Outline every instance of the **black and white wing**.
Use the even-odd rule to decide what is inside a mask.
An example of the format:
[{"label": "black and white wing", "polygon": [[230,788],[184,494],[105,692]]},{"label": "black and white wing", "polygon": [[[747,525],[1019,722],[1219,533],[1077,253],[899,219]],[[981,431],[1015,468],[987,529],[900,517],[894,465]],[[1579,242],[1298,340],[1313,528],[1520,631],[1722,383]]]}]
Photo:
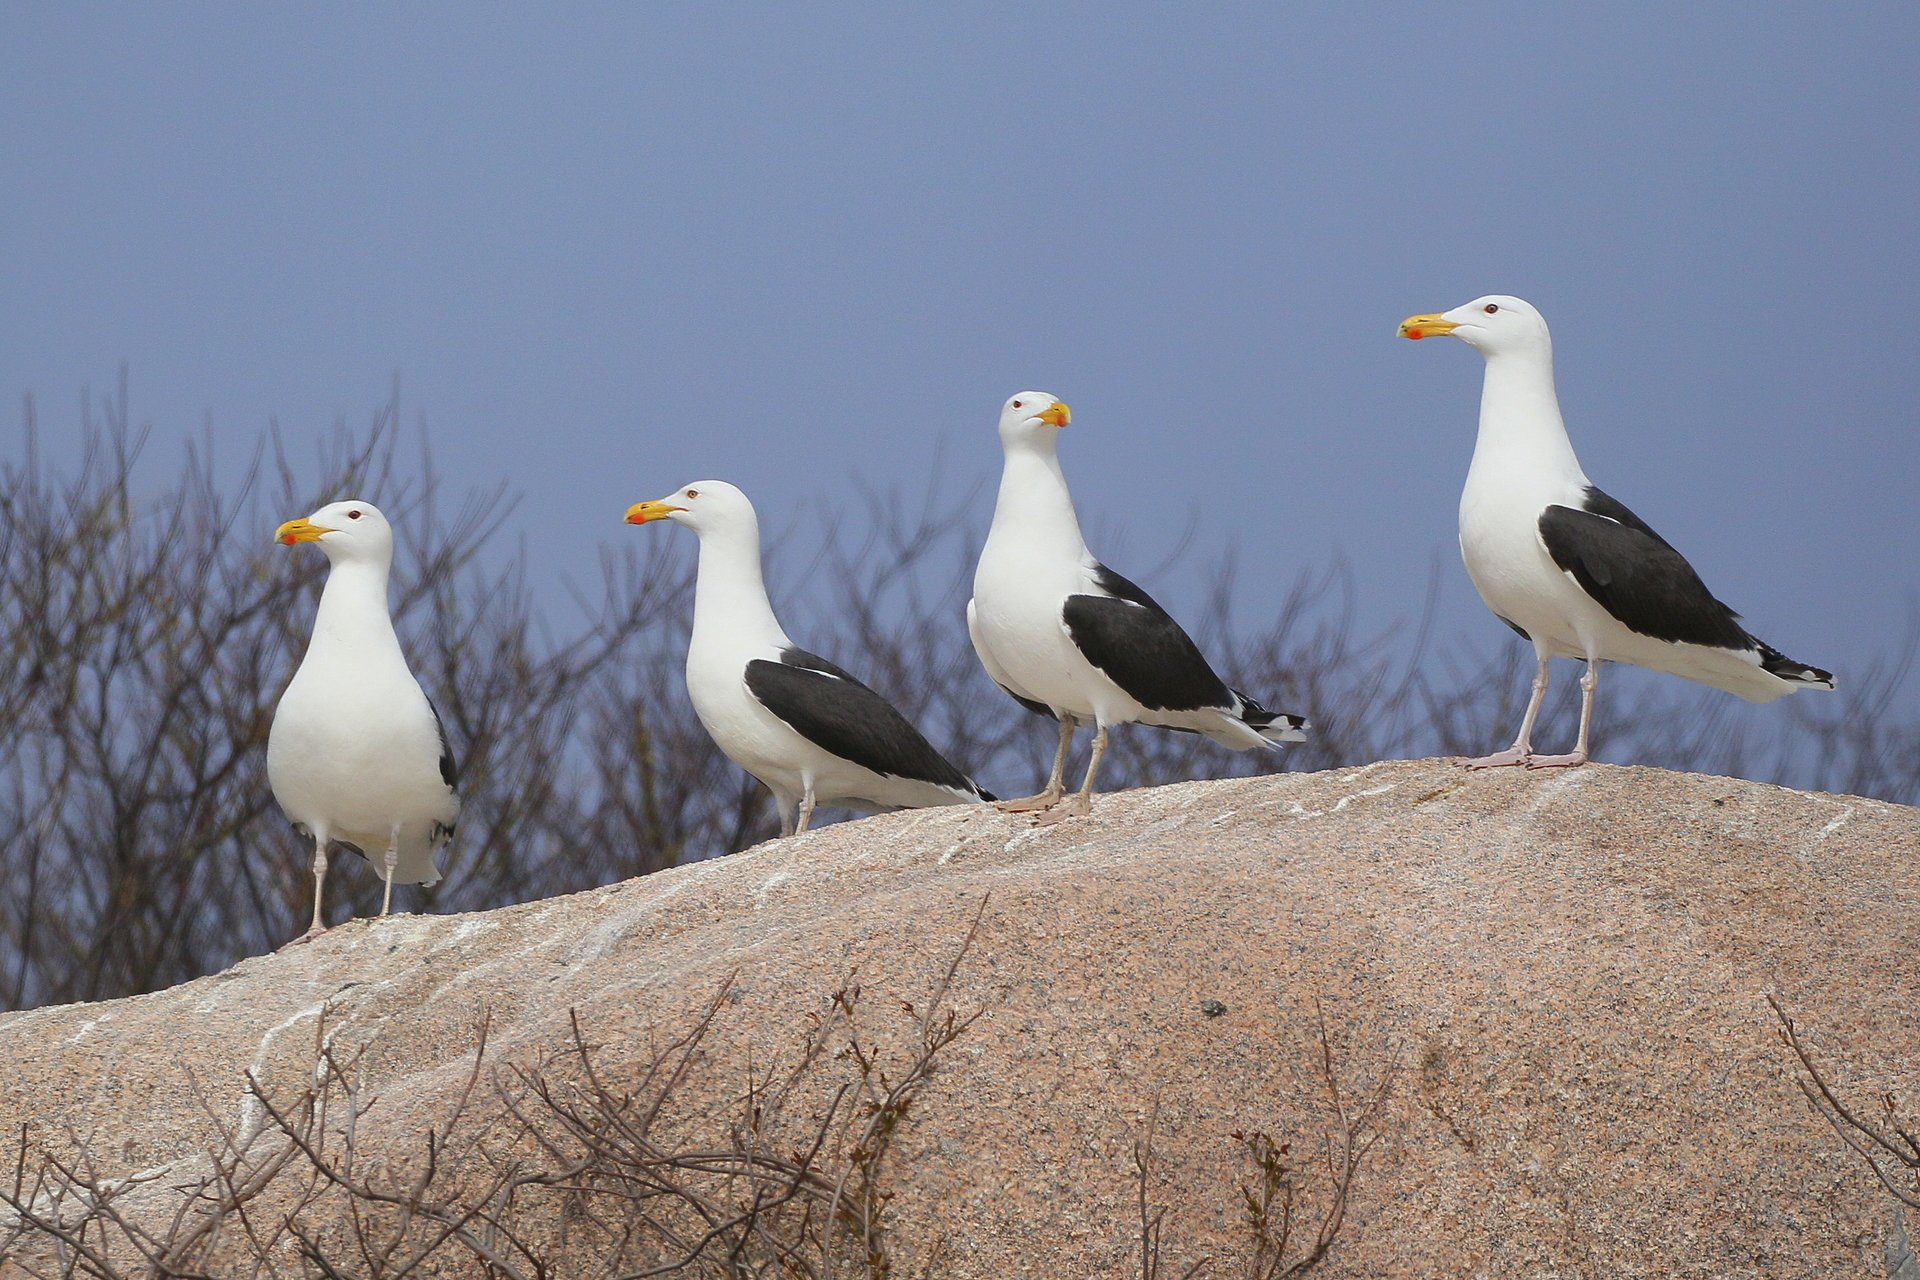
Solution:
[{"label": "black and white wing", "polygon": [[[1269,711],[1249,695],[1225,685],[1181,626],[1138,585],[1097,562],[1093,567],[1095,584],[1103,594],[1070,595],[1063,606],[1062,620],[1070,639],[1089,662],[1143,708],[1168,712],[1218,712],[1270,742],[1302,741],[1307,724],[1303,717]],[[1203,732],[1230,746],[1252,746],[1255,740],[1222,737],[1203,723],[1194,725],[1164,724],[1167,728]]]},{"label": "black and white wing", "polygon": [[892,704],[849,673],[824,658],[797,648],[786,648],[778,662],[758,658],[746,664],[745,679],[749,692],[772,714],[823,750],[883,776],[914,779],[976,798],[991,798],[940,754]]},{"label": "black and white wing", "polygon": [[441,841],[450,839],[454,833],[460,801],[458,789],[459,769],[444,722],[432,700],[428,697],[427,702],[433,717],[440,747],[438,764],[441,777],[448,790],[452,814],[446,822],[436,824],[436,840]]},{"label": "black and white wing", "polygon": [[1539,519],[1540,538],[1553,561],[1614,618],[1636,633],[1663,640],[1757,655],[1761,668],[1787,681],[1832,686],[1832,674],[1791,660],[1750,634],[1736,613],[1713,595],[1687,560],[1632,511],[1596,487],[1587,486],[1579,508],[1550,505]]},{"label": "black and white wing", "polygon": [[1233,695],[1181,626],[1140,587],[1107,567],[1094,565],[1095,583],[1104,594],[1078,594],[1067,597],[1061,615],[1071,640],[1089,662],[1144,708],[1175,711],[1233,707]]},{"label": "black and white wing", "polygon": [[1715,598],[1686,559],[1629,509],[1591,485],[1585,491],[1580,508],[1550,505],[1539,518],[1540,537],[1554,563],[1612,616],[1634,632],[1663,640],[1738,651],[1752,650],[1754,643],[1731,608]]}]

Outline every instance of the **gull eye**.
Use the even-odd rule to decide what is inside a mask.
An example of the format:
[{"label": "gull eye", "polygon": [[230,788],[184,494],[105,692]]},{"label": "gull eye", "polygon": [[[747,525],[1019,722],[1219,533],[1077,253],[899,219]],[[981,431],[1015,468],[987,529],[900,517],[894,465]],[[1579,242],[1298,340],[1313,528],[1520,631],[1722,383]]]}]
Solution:
[{"label": "gull eye", "polygon": [[1023,407],[1022,402],[1016,399],[1011,406],[1015,409],[1019,409]]},{"label": "gull eye", "polygon": [[689,499],[698,497],[698,491],[695,489],[689,489],[686,491],[686,495]]},{"label": "gull eye", "polygon": [[1490,303],[1483,308],[1485,313],[1490,315],[1495,314],[1500,310],[1498,304]]},{"label": "gull eye", "polygon": [[348,512],[348,519],[357,520],[361,518],[362,514],[360,510],[355,509]]}]

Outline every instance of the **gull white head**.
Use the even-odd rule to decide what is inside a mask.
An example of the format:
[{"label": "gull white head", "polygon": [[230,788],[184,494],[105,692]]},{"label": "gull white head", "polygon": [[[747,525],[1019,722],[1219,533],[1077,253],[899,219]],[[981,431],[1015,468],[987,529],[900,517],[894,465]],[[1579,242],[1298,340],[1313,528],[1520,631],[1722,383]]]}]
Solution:
[{"label": "gull white head", "polygon": [[1049,392],[1025,391],[1012,396],[1004,405],[998,427],[1000,437],[1005,447],[1040,444],[1050,450],[1055,446],[1058,431],[1070,423],[1069,407]]},{"label": "gull white head", "polygon": [[287,521],[276,529],[275,540],[289,547],[306,541],[316,543],[332,562],[374,562],[390,565],[393,552],[393,530],[386,517],[375,506],[360,500],[348,500],[323,506],[305,518]]},{"label": "gull white head", "polygon": [[691,528],[698,534],[720,531],[746,530],[757,536],[757,518],[751,502],[740,488],[724,481],[704,480],[691,483],[660,499],[638,503],[630,507],[625,522],[638,525],[665,519]]},{"label": "gull white head", "polygon": [[1489,357],[1513,354],[1529,354],[1551,358],[1551,339],[1544,317],[1529,302],[1507,295],[1487,295],[1444,313],[1413,315],[1400,324],[1399,335],[1415,340],[1431,336],[1452,335]]}]

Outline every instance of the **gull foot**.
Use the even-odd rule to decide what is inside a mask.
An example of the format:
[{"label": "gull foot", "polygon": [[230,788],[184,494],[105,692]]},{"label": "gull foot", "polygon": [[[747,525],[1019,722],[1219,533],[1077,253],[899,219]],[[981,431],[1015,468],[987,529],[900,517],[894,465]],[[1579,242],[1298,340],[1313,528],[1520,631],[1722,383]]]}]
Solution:
[{"label": "gull foot", "polygon": [[325,926],[314,928],[282,945],[276,952],[283,952],[305,943],[309,942],[319,937],[328,931]]},{"label": "gull foot", "polygon": [[1035,818],[1034,825],[1039,826],[1054,825],[1073,817],[1089,816],[1092,811],[1091,799],[1083,793],[1074,793]]},{"label": "gull foot", "polygon": [[1532,756],[1527,762],[1527,767],[1531,769],[1566,768],[1579,766],[1588,762],[1588,755],[1584,752],[1573,752],[1568,754],[1547,756],[1539,755]]},{"label": "gull foot", "polygon": [[1062,793],[1045,791],[1036,795],[1020,799],[994,801],[993,806],[1001,812],[1008,813],[1034,812],[1051,809],[1060,802]]},{"label": "gull foot", "polygon": [[1464,759],[1458,762],[1463,768],[1476,770],[1529,764],[1533,758],[1529,751],[1524,751],[1516,747],[1511,747],[1505,750],[1483,757]]}]

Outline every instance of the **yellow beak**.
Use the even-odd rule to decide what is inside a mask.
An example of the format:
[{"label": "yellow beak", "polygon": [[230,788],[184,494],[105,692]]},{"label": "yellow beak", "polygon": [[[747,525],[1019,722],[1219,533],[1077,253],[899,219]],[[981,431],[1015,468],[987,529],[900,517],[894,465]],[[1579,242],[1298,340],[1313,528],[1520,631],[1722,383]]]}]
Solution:
[{"label": "yellow beak", "polygon": [[298,543],[316,541],[326,534],[337,530],[311,523],[308,519],[301,518],[284,522],[276,529],[275,540],[288,546],[292,546]]},{"label": "yellow beak", "polygon": [[1070,423],[1070,409],[1065,403],[1056,401],[1045,411],[1038,415],[1041,421],[1057,427],[1064,427]]},{"label": "yellow beak", "polygon": [[636,525],[667,518],[671,512],[686,510],[684,507],[674,506],[663,500],[654,500],[635,504],[628,509],[625,519],[627,523]]},{"label": "yellow beak", "polygon": [[1414,340],[1418,340],[1428,336],[1442,336],[1450,333],[1457,327],[1456,323],[1445,320],[1439,313],[1430,313],[1410,316],[1399,325],[1399,336]]}]

